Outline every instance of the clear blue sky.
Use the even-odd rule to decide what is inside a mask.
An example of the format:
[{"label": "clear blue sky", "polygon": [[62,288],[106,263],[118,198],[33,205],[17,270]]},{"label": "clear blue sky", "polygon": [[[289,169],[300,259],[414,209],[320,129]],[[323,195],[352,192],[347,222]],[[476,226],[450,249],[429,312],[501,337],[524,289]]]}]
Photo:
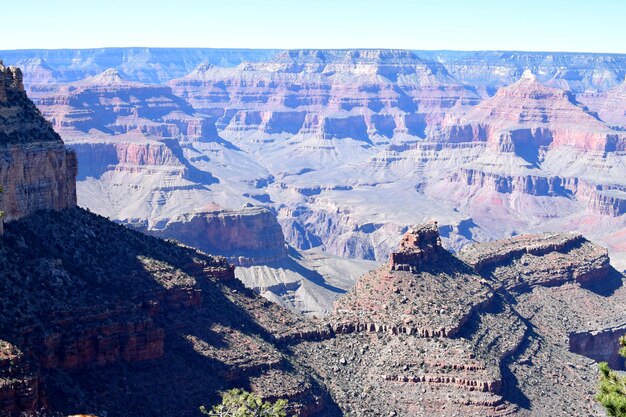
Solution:
[{"label": "clear blue sky", "polygon": [[0,49],[45,48],[84,48],[114,46],[271,48],[395,48],[418,49],[573,51],[626,53],[626,0],[432,0],[187,0],[106,0],[30,0],[6,1],[3,5],[0,17]]}]

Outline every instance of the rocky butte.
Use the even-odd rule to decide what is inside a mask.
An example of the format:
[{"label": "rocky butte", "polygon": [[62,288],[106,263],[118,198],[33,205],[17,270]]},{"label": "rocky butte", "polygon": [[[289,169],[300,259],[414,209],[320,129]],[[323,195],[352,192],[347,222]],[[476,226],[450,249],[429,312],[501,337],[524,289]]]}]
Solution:
[{"label": "rocky butte", "polygon": [[523,236],[510,240],[473,245],[456,257],[441,247],[436,223],[410,229],[402,240],[399,250],[391,254],[389,262],[359,279],[355,288],[336,302],[335,309],[318,333],[310,332],[290,342],[324,381],[346,415],[457,416],[512,416],[601,415],[592,398],[596,388],[593,364],[583,354],[597,360],[609,360],[621,367],[613,349],[603,351],[601,343],[617,344],[616,336],[626,333],[620,308],[625,296],[623,277],[610,267],[607,252],[578,235],[554,234]]},{"label": "rocky butte", "polygon": [[[3,70],[2,141],[17,157],[3,160],[2,172],[16,170],[27,173],[3,199],[4,208],[17,207],[0,240],[0,411],[15,416],[44,408],[64,414],[85,413],[114,416],[197,416],[198,405],[215,402],[219,390],[242,386],[268,399],[287,398],[292,412],[304,416],[544,416],[603,415],[593,398],[596,388],[596,360],[606,360],[624,369],[617,354],[617,339],[626,332],[623,315],[626,292],[623,276],[611,266],[608,250],[575,233],[534,233],[487,243],[473,243],[454,255],[443,247],[442,232],[450,233],[449,225],[428,224],[408,227],[385,263],[358,279],[355,286],[337,300],[331,313],[320,319],[306,319],[264,299],[243,285],[226,259],[134,231],[76,206],[74,196],[75,166],[72,155],[22,91],[18,69]],[[218,230],[229,220],[206,218],[210,210],[200,210],[196,221],[213,223]],[[385,228],[372,220],[352,230],[357,234]],[[533,91],[523,99],[542,100]],[[40,151],[50,145],[52,150],[43,158]],[[37,162],[24,171],[23,161]],[[415,146],[402,152],[420,152]]]}]

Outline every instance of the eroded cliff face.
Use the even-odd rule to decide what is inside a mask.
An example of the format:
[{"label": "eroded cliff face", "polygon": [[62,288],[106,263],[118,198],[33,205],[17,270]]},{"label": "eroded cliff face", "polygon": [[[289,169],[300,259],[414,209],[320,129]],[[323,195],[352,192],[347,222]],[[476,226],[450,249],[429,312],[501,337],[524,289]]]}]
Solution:
[{"label": "eroded cliff face", "polygon": [[9,221],[18,219],[39,210],[48,209],[58,210],[76,205],[76,188],[77,160],[74,152],[66,149],[60,137],[44,119],[34,105],[27,97],[23,87],[21,70],[14,67],[5,68],[0,60],[0,183],[4,189],[0,199],[0,207],[5,213],[5,219]]},{"label": "eroded cliff face", "polygon": [[233,264],[243,266],[278,263],[287,258],[287,248],[282,230],[273,213],[266,208],[258,207],[248,207],[238,211],[232,210],[227,210],[207,212],[199,212],[174,218],[161,227],[146,231],[155,236],[172,238],[199,249],[224,256]]}]

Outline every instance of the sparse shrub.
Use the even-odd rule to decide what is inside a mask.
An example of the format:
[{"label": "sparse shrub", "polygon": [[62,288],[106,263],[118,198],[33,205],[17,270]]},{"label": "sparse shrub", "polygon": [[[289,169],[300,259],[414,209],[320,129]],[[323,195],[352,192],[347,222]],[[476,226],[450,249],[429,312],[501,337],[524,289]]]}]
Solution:
[{"label": "sparse shrub", "polygon": [[[621,376],[610,368],[606,362],[599,363],[600,376],[599,391],[596,398],[604,407],[609,415],[615,417],[626,417],[626,377]],[[621,350],[620,348],[620,355],[626,357],[626,335],[620,339]]]},{"label": "sparse shrub", "polygon": [[232,389],[222,394],[222,403],[214,406],[210,410],[203,406],[199,408],[202,414],[213,417],[287,417],[286,409],[288,401],[284,400],[278,400],[274,403],[264,401],[257,395],[238,389]]}]

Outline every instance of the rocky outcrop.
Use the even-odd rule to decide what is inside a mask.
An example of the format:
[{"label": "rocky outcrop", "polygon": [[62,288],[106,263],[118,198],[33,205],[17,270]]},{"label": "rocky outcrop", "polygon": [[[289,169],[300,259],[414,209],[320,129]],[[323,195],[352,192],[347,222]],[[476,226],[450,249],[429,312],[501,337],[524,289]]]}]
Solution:
[{"label": "rocky outcrop", "polygon": [[[354,331],[387,332],[394,334],[406,334],[424,337],[450,337],[457,333],[474,310],[489,303],[493,295],[490,289],[481,282],[481,278],[474,274],[442,248],[436,222],[426,225],[415,227],[405,234],[400,245],[400,250],[390,255],[388,266],[377,269],[359,279],[354,289],[335,303],[335,313],[329,319],[343,325],[334,325],[333,329],[340,328],[339,333],[343,333],[350,329]],[[450,296],[464,300],[453,308],[440,297],[445,291]]]},{"label": "rocky outcrop", "polygon": [[[130,406],[134,413],[143,413],[129,397],[124,384],[151,385],[146,392],[155,395],[154,409],[171,416],[175,411],[162,396],[192,398],[176,405],[193,411],[205,401],[206,389],[214,391],[249,380],[252,388],[267,398],[289,398],[294,412],[311,415],[334,407],[307,375],[294,369],[274,345],[276,336],[297,325],[299,319],[269,302],[263,301],[234,278],[233,269],[225,260],[140,234],[74,207],[58,212],[39,212],[8,224],[0,246],[0,289],[12,303],[0,302],[0,326],[2,338],[11,342],[0,342],[0,410],[13,415],[43,408],[67,413],[88,405],[73,403],[69,396],[80,393],[116,415],[125,415]],[[179,383],[172,389],[170,381],[180,374],[180,365],[198,369],[201,375]],[[105,388],[116,393],[103,399],[91,390]],[[147,360],[150,366],[138,366]]]},{"label": "rocky outcrop", "polygon": [[[515,408],[502,397],[504,381],[496,364],[515,350],[521,339],[523,325],[507,310],[498,330],[491,328],[484,333],[506,332],[507,336],[505,345],[494,334],[478,334],[474,336],[466,330],[478,324],[469,320],[488,310],[497,297],[480,277],[442,248],[436,222],[410,228],[401,241],[399,250],[392,253],[389,263],[359,279],[355,288],[337,301],[334,313],[324,321],[328,324],[315,333],[307,329],[289,339],[291,349],[304,357],[324,379],[343,409],[362,415],[420,415],[437,416],[457,412],[463,415],[514,415]],[[491,360],[476,354],[474,340],[491,344]],[[368,401],[353,401],[353,394],[364,391],[369,392]]]},{"label": "rocky outcrop", "polygon": [[577,353],[591,358],[598,362],[608,362],[613,369],[626,370],[626,363],[624,359],[618,352],[616,347],[620,345],[619,339],[626,335],[626,329],[623,325],[621,328],[606,329],[598,331],[574,332],[569,335],[569,348],[571,352]]},{"label": "rocky outcrop", "polygon": [[394,252],[390,254],[389,261],[389,268],[393,271],[401,270],[414,272],[419,271],[422,265],[437,261],[438,253],[443,250],[436,222],[430,224],[414,228],[405,234],[400,243],[399,252]]},{"label": "rocky outcrop", "polygon": [[272,212],[265,208],[259,207],[249,207],[236,211],[227,210],[207,212],[198,212],[188,215],[183,215],[169,221],[159,229],[155,228],[148,230],[148,233],[161,237],[172,238],[199,249],[224,256],[235,265],[248,266],[259,264],[269,264],[279,262],[287,258],[287,251],[284,236],[281,228]]},{"label": "rocky outcrop", "polygon": [[[551,234],[521,237],[470,247],[457,258],[442,250],[436,224],[412,227],[401,241],[400,248],[391,255],[389,264],[361,278],[354,289],[337,301],[335,312],[316,329],[303,328],[280,339],[305,359],[324,379],[342,409],[366,415],[415,415],[442,416],[456,413],[470,416],[523,415],[529,406],[543,415],[552,413],[545,399],[545,391],[556,379],[577,391],[586,386],[593,392],[594,380],[588,377],[589,362],[581,356],[571,354],[562,344],[563,334],[574,328],[567,318],[578,316],[576,311],[565,317],[564,307],[575,309],[593,306],[595,295],[581,288],[578,283],[599,289],[611,280],[606,250],[593,245],[580,236]],[[606,333],[569,332],[569,350],[599,360],[617,357],[615,338],[624,332],[610,330]],[[550,397],[554,403],[567,404],[559,415],[569,415],[579,410],[593,414],[592,408],[555,392]],[[509,372],[515,372],[524,394],[532,398],[532,405],[516,403],[510,393],[511,381]],[[521,288],[518,273],[525,276],[525,288],[530,291],[537,288],[537,300],[516,291]],[[542,365],[556,362],[563,363],[568,372],[541,371]],[[558,298],[576,289],[581,299]],[[365,390],[369,393],[367,402],[352,400]],[[540,312],[561,316],[562,324],[554,316],[546,323]],[[414,323],[440,325],[416,331]],[[607,310],[615,320],[617,304]],[[544,376],[534,380],[532,374],[538,372]]]},{"label": "rocky outcrop", "polygon": [[77,170],[77,163],[75,153],[65,148],[61,139],[39,113],[32,102],[27,98],[23,88],[21,71],[14,67],[5,68],[0,61],[0,136],[0,181],[3,191],[0,201],[0,207],[5,213],[7,221],[15,220],[39,210],[46,209],[58,210],[76,205],[76,193],[75,182]]},{"label": "rocky outcrop", "polygon": [[503,283],[508,289],[522,289],[540,285],[546,286],[561,285],[567,282],[589,283],[600,282],[608,277],[611,269],[607,250],[588,241],[583,236],[576,234],[544,234],[542,235],[525,235],[495,242],[471,245],[461,250],[460,257],[482,274],[492,276]]},{"label": "rocky outcrop", "polygon": [[0,410],[5,413],[16,415],[22,412],[34,411],[46,405],[46,400],[41,389],[41,379],[36,366],[26,358],[23,352],[13,344],[5,341],[0,341],[0,375],[2,375],[0,382]]}]

